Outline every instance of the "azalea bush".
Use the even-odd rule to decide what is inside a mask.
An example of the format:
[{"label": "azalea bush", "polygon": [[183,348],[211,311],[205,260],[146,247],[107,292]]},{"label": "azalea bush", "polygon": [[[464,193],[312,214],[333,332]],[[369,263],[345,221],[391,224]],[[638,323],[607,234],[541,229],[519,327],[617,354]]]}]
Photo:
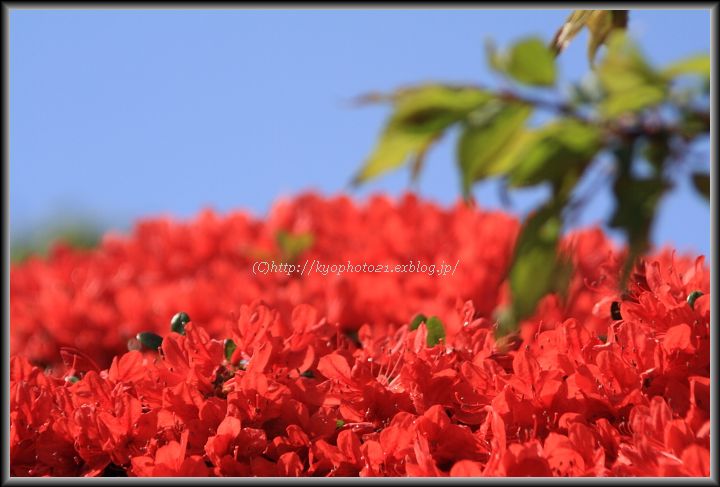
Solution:
[{"label": "azalea bush", "polygon": [[[396,201],[380,195],[359,206],[346,197],[326,198],[308,194],[279,202],[264,221],[237,212],[222,217],[208,211],[189,223],[164,219],[140,221],[129,237],[106,235],[98,249],[88,251],[57,246],[46,259],[32,258],[11,268],[10,469],[15,476],[709,476],[709,271],[702,258],[663,249],[636,264],[625,292],[617,286],[628,250],[617,248],[596,228],[566,235],[558,251],[574,265],[565,297],[550,292],[513,335],[497,336],[494,313],[509,302],[509,284],[504,278],[521,225],[514,217],[459,204],[446,209],[408,195]],[[249,270],[256,259],[405,263],[411,260],[460,262],[454,276],[434,277],[416,273],[272,274],[256,276]]]},{"label": "azalea bush", "polygon": [[[12,265],[10,281],[10,472],[12,476],[356,476],[368,477],[583,476],[710,476],[710,273],[703,256],[681,255],[672,248],[650,249],[649,240],[657,203],[678,177],[690,176],[697,189],[709,199],[709,178],[705,168],[677,171],[689,149],[708,134],[709,59],[701,55],[658,69],[621,33],[628,24],[627,11],[574,11],[551,42],[526,37],[503,52],[488,45],[488,61],[505,83],[501,88],[432,84],[364,97],[364,101],[389,101],[394,109],[375,149],[354,179],[359,184],[408,163],[417,178],[430,147],[451,128],[459,129],[458,158],[464,200],[445,208],[409,193],[397,199],[378,194],[361,203],[345,195],[326,198],[310,192],[278,200],[267,216],[258,219],[240,211],[221,216],[208,209],[190,221],[142,218],[129,235],[107,234],[89,250],[57,243],[46,256],[32,255]],[[628,245],[617,246],[599,227],[566,232],[567,222],[589,197],[578,190],[580,183],[603,156],[609,156],[614,168],[610,178],[616,205],[609,225],[624,231]],[[544,185],[552,189],[548,200],[523,220],[473,202],[472,187],[479,180],[501,177],[509,188]],[[589,83],[571,85],[569,97],[559,97],[554,56],[584,27],[591,31],[588,52],[594,71]],[[308,262],[340,270],[304,273]],[[454,269],[451,274],[427,274],[428,265]],[[535,112],[550,112],[551,118],[538,125]],[[596,67],[594,58],[601,44],[608,47]],[[256,272],[258,263],[272,264],[272,272]]]}]

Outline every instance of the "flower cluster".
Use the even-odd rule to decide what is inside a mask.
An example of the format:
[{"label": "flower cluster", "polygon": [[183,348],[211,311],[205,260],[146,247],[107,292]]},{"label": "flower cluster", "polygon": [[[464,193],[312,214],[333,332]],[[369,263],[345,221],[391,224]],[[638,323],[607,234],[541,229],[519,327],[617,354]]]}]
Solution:
[{"label": "flower cluster", "polygon": [[[46,261],[32,260],[11,270],[11,475],[23,476],[709,476],[710,276],[702,258],[681,257],[667,249],[638,263],[626,291],[620,293],[617,282],[623,257],[598,230],[579,231],[565,238],[561,251],[573,259],[574,271],[566,296],[547,295],[515,335],[496,338],[493,313],[509,301],[505,277],[519,224],[508,216],[459,206],[444,210],[409,196],[396,203],[378,196],[361,208],[344,198],[327,200],[308,194],[276,206],[264,223],[239,213],[222,219],[208,212],[192,223],[143,222],[130,238],[107,237],[99,249],[85,253],[60,248]],[[404,274],[346,274],[342,276],[249,276],[248,265],[255,255],[283,252],[274,236],[279,231],[312,233],[314,243],[303,253],[323,259],[462,260],[455,277],[444,279]],[[146,332],[127,352],[127,340],[142,331]]]},{"label": "flower cluster", "polygon": [[[451,315],[457,299],[472,300],[479,312],[489,316],[502,298],[502,286],[519,226],[515,219],[500,212],[490,213],[475,211],[461,203],[449,210],[409,195],[397,202],[383,196],[372,197],[362,208],[343,195],[328,200],[311,193],[290,200],[278,201],[264,221],[239,212],[222,217],[208,210],[186,224],[164,219],[140,221],[130,237],[108,234],[98,249],[88,252],[56,247],[48,260],[33,259],[11,269],[10,289],[11,347],[36,363],[51,365],[60,362],[59,347],[70,346],[83,350],[99,364],[107,367],[113,356],[127,349],[125,344],[140,331],[164,332],[171,317],[182,309],[214,335],[219,335],[230,321],[235,320],[240,305],[260,298],[287,317],[298,304],[311,304],[331,322],[356,330],[365,323],[404,323],[421,309],[427,314]],[[284,247],[278,235],[311,236],[312,241],[301,257],[327,263],[360,262],[406,264],[410,261],[460,263],[453,278],[433,278],[417,273],[359,273],[324,276],[318,273],[303,276],[274,273],[253,276],[252,263],[258,260],[290,261],[298,256]]]}]

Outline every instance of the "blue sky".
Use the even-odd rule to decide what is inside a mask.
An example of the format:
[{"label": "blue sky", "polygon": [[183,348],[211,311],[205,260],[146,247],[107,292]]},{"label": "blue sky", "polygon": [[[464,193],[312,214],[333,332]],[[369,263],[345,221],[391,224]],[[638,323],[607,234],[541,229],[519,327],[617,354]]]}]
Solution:
[{"label": "blue sky", "polygon": [[[128,229],[137,218],[167,214],[189,219],[206,206],[222,212],[243,208],[261,216],[279,196],[313,189],[329,195],[348,190],[348,182],[371,149],[389,110],[385,106],[354,108],[348,102],[358,94],[426,81],[490,83],[494,78],[485,64],[483,42],[489,36],[501,47],[530,34],[549,39],[568,14],[568,10],[193,10],[81,11],[11,10],[10,18],[10,239],[67,214],[80,214],[116,229]],[[705,10],[635,10],[631,12],[631,32],[653,62],[661,64],[710,49],[710,13]],[[684,251],[710,252],[709,206],[683,182],[662,204],[653,239],[657,245],[671,244]],[[446,205],[459,198],[459,180],[454,164],[454,136],[450,133],[430,154],[417,189],[424,196]],[[587,72],[586,37],[582,34],[560,58],[561,79],[577,80]],[[374,192],[398,194],[408,189],[409,173],[402,169],[351,193],[361,199]],[[601,221],[613,210],[608,194],[600,191],[579,223],[585,225]],[[475,192],[481,206],[495,208],[501,206],[495,181],[479,185]],[[542,195],[533,190],[513,197],[513,211],[522,214]],[[707,156],[698,164],[708,166]]]}]

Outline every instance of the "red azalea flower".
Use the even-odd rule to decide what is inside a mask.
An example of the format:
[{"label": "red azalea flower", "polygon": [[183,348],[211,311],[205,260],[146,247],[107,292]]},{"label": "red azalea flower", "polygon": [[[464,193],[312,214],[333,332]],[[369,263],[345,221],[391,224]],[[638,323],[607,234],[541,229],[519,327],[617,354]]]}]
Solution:
[{"label": "red azalea flower", "polygon": [[200,455],[185,456],[188,433],[182,433],[180,442],[172,441],[165,445],[158,448],[154,457],[146,456],[140,456],[132,459],[132,464],[131,473],[137,476],[144,476],[167,477],[175,476],[190,477],[207,476],[208,472],[203,459]]},{"label": "red azalea flower", "polygon": [[[305,195],[278,203],[264,222],[237,212],[221,218],[208,211],[187,224],[163,220],[140,222],[131,237],[107,237],[99,248],[86,253],[58,246],[46,260],[31,259],[11,270],[10,459],[12,476],[95,476],[122,473],[141,476],[708,476],[710,439],[710,275],[702,258],[680,256],[669,250],[648,256],[637,267],[624,294],[617,287],[623,256],[599,230],[577,231],[565,237],[560,250],[576,265],[566,296],[547,295],[515,335],[496,339],[493,313],[510,300],[505,277],[518,227],[515,219],[459,205],[445,210],[409,195],[396,202],[378,196],[359,206],[348,199]],[[372,261],[403,264],[411,260],[461,262],[452,279],[400,273],[363,273],[253,276],[249,270],[254,260],[291,258],[277,236],[279,231],[313,234],[313,245],[297,257],[329,263]],[[126,351],[127,341],[140,331],[153,331],[163,336],[159,350]],[[410,330],[412,320],[420,313],[440,319],[445,337],[428,345],[428,321]],[[179,332],[168,332],[167,322],[181,308],[194,319]]]}]

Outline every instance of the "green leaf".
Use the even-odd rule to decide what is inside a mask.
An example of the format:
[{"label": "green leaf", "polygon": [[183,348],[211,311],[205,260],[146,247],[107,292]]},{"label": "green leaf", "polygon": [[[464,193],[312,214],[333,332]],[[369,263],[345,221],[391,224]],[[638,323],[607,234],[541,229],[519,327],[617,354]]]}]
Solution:
[{"label": "green leaf", "polygon": [[699,193],[709,202],[710,200],[710,178],[709,174],[705,173],[693,173],[692,177],[692,181],[694,186]]},{"label": "green leaf", "polygon": [[555,271],[554,261],[556,249],[554,245],[538,244],[528,248],[517,255],[513,263],[510,275],[510,282],[513,299],[514,318],[520,320],[529,316],[533,313],[539,300],[551,290],[550,282]]},{"label": "green leaf", "polygon": [[297,234],[293,234],[285,230],[279,230],[276,235],[276,240],[283,258],[288,261],[293,261],[312,246],[314,242],[314,237],[311,233],[307,232]]},{"label": "green leaf", "polygon": [[413,319],[410,324],[409,328],[412,332],[412,330],[416,330],[420,325],[421,324],[426,322],[427,318],[424,314],[420,313],[413,318]]},{"label": "green leaf", "polygon": [[627,11],[623,10],[594,10],[588,18],[586,24],[590,33],[590,37],[588,43],[588,58],[591,65],[593,65],[596,53],[599,48],[606,40],[611,32],[615,29],[620,28],[624,29],[627,24]]},{"label": "green leaf", "polygon": [[693,309],[694,309],[694,305],[697,299],[703,295],[702,291],[696,290],[695,290],[688,295],[687,300],[688,305]]},{"label": "green leaf", "polygon": [[662,74],[672,78],[685,75],[697,75],[706,78],[710,78],[711,62],[709,55],[704,54],[702,55],[698,55],[680,60],[671,64],[662,70]]},{"label": "green leaf", "polygon": [[564,300],[573,270],[571,261],[567,256],[559,253],[559,242],[563,226],[563,211],[581,174],[570,171],[557,183],[552,198],[527,218],[524,222],[514,250],[513,260],[509,273],[509,281],[512,300],[510,308],[503,311],[499,317],[499,324],[496,334],[496,338],[515,331],[521,320],[533,314],[539,300],[547,294],[553,292],[558,293]]},{"label": "green leaf", "polygon": [[339,420],[336,420],[336,428],[338,429],[342,428],[345,424],[345,421],[341,419],[337,419]]},{"label": "green leaf", "polygon": [[160,336],[152,332],[141,332],[136,335],[137,339],[143,347],[153,350],[157,350],[162,344],[163,338]]},{"label": "green leaf", "polygon": [[583,28],[587,27],[590,33],[588,44],[588,58],[592,66],[594,59],[598,49],[606,40],[613,30],[623,30],[627,28],[628,16],[628,10],[575,10],[570,15],[566,21],[556,33],[551,45],[551,47],[558,55]]},{"label": "green leaf", "polygon": [[467,196],[471,184],[476,181],[505,173],[508,169],[508,165],[512,163],[517,152],[526,138],[523,134],[523,128],[532,111],[532,107],[518,103],[503,104],[489,116],[478,120],[470,119],[463,129],[458,142],[458,162],[460,166],[463,187],[463,191]]},{"label": "green leaf", "polygon": [[557,185],[563,180],[568,172],[581,172],[588,163],[592,161],[601,148],[601,133],[598,127],[584,124],[571,119],[564,119],[547,125],[538,130],[533,132],[532,137],[524,143],[523,148],[516,156],[518,162],[511,170],[509,176],[509,184],[514,187],[531,186],[547,180]]},{"label": "green leaf", "polygon": [[422,155],[434,141],[440,138],[447,127],[463,119],[471,112],[484,104],[493,97],[486,91],[477,88],[436,85],[427,85],[399,91],[388,97],[394,104],[394,111],[373,151],[353,180],[353,184],[358,184],[374,178],[388,171],[401,167],[413,156],[417,157]]},{"label": "green leaf", "polygon": [[381,136],[371,156],[366,161],[362,169],[353,179],[353,184],[358,184],[373,179],[386,172],[403,166],[411,155],[422,149],[430,139],[426,137],[415,134],[408,134],[387,129]]},{"label": "green leaf", "polygon": [[586,25],[588,19],[594,10],[574,10],[569,16],[561,27],[557,31],[551,44],[551,48],[558,54],[564,50],[570,42]]},{"label": "green leaf", "polygon": [[174,315],[171,320],[171,331],[179,334],[184,335],[185,333],[185,325],[191,321],[189,315],[186,313],[181,311]]},{"label": "green leaf", "polygon": [[492,94],[479,88],[447,85],[426,85],[399,91],[395,97],[395,112],[389,123],[394,127],[412,132],[425,134],[430,133],[434,134],[460,119],[464,118],[467,114],[481,106],[494,97]]},{"label": "green leaf", "polygon": [[601,106],[601,112],[605,118],[614,118],[626,113],[638,112],[645,108],[662,103],[665,99],[667,95],[667,90],[663,87],[649,85],[634,87],[624,91],[615,93],[604,101]]},{"label": "green leaf", "polygon": [[442,321],[436,316],[431,316],[425,324],[427,328],[427,332],[426,343],[428,347],[433,347],[438,344],[440,340],[444,340],[446,335]]},{"label": "green leaf", "polygon": [[531,315],[534,311],[539,300],[554,288],[554,275],[557,269],[556,261],[557,247],[562,228],[561,205],[557,204],[549,204],[539,210],[526,220],[517,241],[514,257],[509,276],[512,299],[512,318],[518,321]]},{"label": "green leaf", "polygon": [[231,339],[226,339],[224,342],[224,354],[225,358],[229,363],[237,347],[236,343]]},{"label": "green leaf", "polygon": [[669,86],[666,78],[652,68],[646,61],[636,46],[620,33],[615,33],[608,39],[608,50],[597,70],[598,79],[606,93],[606,98],[600,105],[600,113],[608,119],[625,113],[636,112],[648,107],[656,105],[664,101],[668,95]]},{"label": "green leaf", "polygon": [[508,74],[518,81],[525,84],[533,86],[551,86],[555,83],[556,77],[556,73],[555,62],[553,54],[541,39],[537,38],[530,38],[519,41],[512,46],[507,62],[506,70]]}]

